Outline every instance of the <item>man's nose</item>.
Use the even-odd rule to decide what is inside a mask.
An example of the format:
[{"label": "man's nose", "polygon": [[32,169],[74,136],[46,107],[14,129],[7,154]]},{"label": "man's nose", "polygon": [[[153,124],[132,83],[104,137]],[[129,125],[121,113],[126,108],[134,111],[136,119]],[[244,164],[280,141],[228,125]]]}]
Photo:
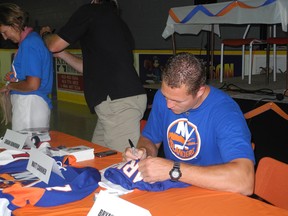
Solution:
[{"label": "man's nose", "polygon": [[167,103],[167,107],[170,109],[174,107],[175,106],[175,102],[171,101],[172,100],[167,100],[166,103]]}]

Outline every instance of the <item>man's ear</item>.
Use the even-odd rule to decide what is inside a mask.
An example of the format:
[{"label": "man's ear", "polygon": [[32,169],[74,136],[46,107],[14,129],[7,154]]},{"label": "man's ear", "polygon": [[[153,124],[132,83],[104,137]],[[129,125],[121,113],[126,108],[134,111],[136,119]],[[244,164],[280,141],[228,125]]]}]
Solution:
[{"label": "man's ear", "polygon": [[201,86],[197,93],[197,97],[201,97],[204,93],[206,89],[206,86]]}]

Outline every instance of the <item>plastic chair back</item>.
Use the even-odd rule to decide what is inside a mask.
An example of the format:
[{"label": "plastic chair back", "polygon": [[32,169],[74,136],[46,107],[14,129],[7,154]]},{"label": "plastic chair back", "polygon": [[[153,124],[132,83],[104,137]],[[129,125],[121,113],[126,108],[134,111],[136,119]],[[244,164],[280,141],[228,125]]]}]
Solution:
[{"label": "plastic chair back", "polygon": [[265,157],[260,160],[256,171],[255,184],[255,189],[254,194],[262,198],[275,206],[283,208],[288,209],[288,164],[284,163],[269,157]]}]

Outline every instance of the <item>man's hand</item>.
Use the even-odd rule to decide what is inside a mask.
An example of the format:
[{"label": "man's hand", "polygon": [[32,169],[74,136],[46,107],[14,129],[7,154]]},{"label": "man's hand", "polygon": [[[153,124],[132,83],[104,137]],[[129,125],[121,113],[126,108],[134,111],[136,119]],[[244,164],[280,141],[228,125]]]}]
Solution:
[{"label": "man's hand", "polygon": [[53,33],[51,32],[53,31],[50,26],[43,26],[40,30],[40,32],[39,32],[42,38],[45,34],[49,33]]},{"label": "man's hand", "polygon": [[170,179],[169,173],[173,166],[173,161],[168,160],[163,158],[157,157],[148,157],[145,159],[140,161],[138,169],[140,173],[141,172],[143,180],[143,181],[147,182],[152,183],[160,181],[164,181]]},{"label": "man's hand", "polygon": [[122,155],[122,159],[123,161],[138,160],[140,159],[141,160],[145,159],[147,156],[146,150],[147,149],[143,148],[138,149],[136,148],[133,149],[129,147],[127,148],[126,148]]}]

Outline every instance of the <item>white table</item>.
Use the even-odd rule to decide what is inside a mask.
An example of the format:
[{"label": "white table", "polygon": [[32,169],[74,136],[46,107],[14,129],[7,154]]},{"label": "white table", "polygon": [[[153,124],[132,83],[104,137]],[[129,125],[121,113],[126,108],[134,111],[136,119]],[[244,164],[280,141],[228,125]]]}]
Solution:
[{"label": "white table", "polygon": [[214,33],[220,36],[219,24],[279,24],[281,23],[283,31],[287,32],[288,16],[288,0],[244,0],[240,1],[232,1],[220,3],[199,5],[172,8],[169,10],[169,14],[165,28],[161,36],[166,39],[175,32],[182,34],[193,34],[197,35],[201,30],[206,30],[211,31],[213,24],[214,26]]},{"label": "white table", "polygon": [[[214,45],[214,34],[217,34],[220,38],[220,30],[219,25],[222,24],[273,24],[281,24],[283,31],[287,32],[288,16],[288,0],[244,0],[238,1],[232,1],[219,3],[178,7],[172,8],[169,10],[169,14],[165,28],[161,36],[165,39],[172,35],[173,36],[175,32],[179,34],[192,34],[197,35],[200,31],[204,30],[212,32],[209,50],[207,50],[208,60],[207,62],[209,71],[210,61],[213,67]],[[174,36],[172,40],[173,44],[173,53],[176,54],[175,40]],[[267,71],[267,78],[270,75]],[[272,35],[276,36],[275,33]]]}]

